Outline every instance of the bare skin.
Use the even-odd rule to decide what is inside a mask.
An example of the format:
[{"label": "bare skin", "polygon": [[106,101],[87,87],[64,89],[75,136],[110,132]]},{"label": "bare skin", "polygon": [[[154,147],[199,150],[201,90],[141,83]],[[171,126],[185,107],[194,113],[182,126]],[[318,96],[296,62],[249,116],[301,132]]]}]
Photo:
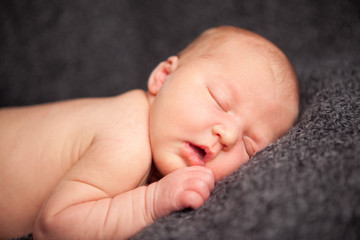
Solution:
[{"label": "bare skin", "polygon": [[[126,239],[135,231],[142,228],[157,218],[187,207],[199,207],[209,195],[214,183],[211,171],[204,168],[192,168],[181,171],[149,186],[144,186],[150,170],[151,162],[151,153],[147,138],[148,104],[146,92],[135,90],[115,98],[99,99],[89,99],[42,105],[33,107],[4,109],[0,111],[1,131],[5,137],[1,138],[0,146],[1,172],[0,178],[2,193],[0,199],[1,211],[0,220],[2,228],[1,236],[5,238],[24,235],[33,231],[35,221],[44,200],[50,195],[47,206],[40,215],[48,221],[56,221],[66,218],[66,226],[60,226],[66,229],[76,227],[77,238],[86,238],[99,235],[105,239],[115,235]],[[132,226],[130,233],[117,228],[117,222],[126,222],[128,226]],[[46,232],[48,238],[55,239],[59,238],[66,239],[64,235],[58,236],[54,233]],[[204,198],[197,202],[193,202],[192,191]],[[188,191],[175,192],[169,187],[175,185]],[[193,177],[200,183],[202,190],[190,183]],[[89,232],[88,224],[101,227]],[[77,224],[84,219],[88,220],[87,224]],[[135,104],[136,108],[128,108],[129,103]],[[69,230],[64,232],[72,235],[73,231]],[[42,223],[37,226],[41,232]],[[152,203],[158,198],[157,204]],[[134,210],[140,212],[134,215]],[[35,236],[41,240],[41,235]],[[167,199],[172,201],[162,201]]]},{"label": "bare skin", "polygon": [[[36,239],[122,239],[129,238],[157,219],[184,208],[199,208],[208,199],[216,181],[230,174],[257,152],[285,133],[296,119],[298,108],[295,87],[286,89],[294,95],[280,94],[280,88],[275,86],[273,79],[278,77],[277,72],[285,72],[286,77],[294,76],[291,67],[278,71],[260,56],[248,50],[250,45],[243,46],[244,42],[230,48],[222,45],[209,51],[205,48],[207,56],[199,58],[208,42],[218,37],[233,38],[232,32],[241,39],[248,40],[247,34],[272,49],[272,45],[263,39],[249,33],[226,27],[217,29],[198,41],[204,41],[199,47],[192,45],[178,57],[173,56],[158,65],[149,77],[149,91],[134,90],[112,98],[85,99],[17,108],[0,109],[0,181],[0,239],[6,239],[16,237],[33,232]],[[164,178],[147,185],[153,163]],[[247,61],[236,61],[240,55]]]}]

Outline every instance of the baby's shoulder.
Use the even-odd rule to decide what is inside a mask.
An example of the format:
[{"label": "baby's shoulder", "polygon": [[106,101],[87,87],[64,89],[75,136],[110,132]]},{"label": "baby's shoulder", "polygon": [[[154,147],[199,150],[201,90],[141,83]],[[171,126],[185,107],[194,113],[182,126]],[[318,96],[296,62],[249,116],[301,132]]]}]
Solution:
[{"label": "baby's shoulder", "polygon": [[145,144],[148,143],[148,138],[149,132],[148,128],[149,116],[149,104],[146,93],[142,90],[133,90],[112,98],[111,98],[104,102],[99,107],[101,112],[99,121],[98,122],[101,126],[97,135],[104,135],[122,139],[131,140]]},{"label": "baby's shoulder", "polygon": [[[149,105],[146,93],[141,90],[134,90],[109,99],[102,103],[104,108],[107,108],[103,114],[100,121],[101,126],[99,127],[94,139],[94,142],[100,144],[105,144],[107,147],[101,147],[100,149],[112,151],[112,156],[117,156],[115,161],[119,163],[119,170],[124,168],[121,166],[126,166],[126,171],[131,173],[132,178],[137,180],[137,184],[144,182],[150,169],[151,161],[151,151],[149,139],[149,130],[148,126],[149,116]],[[111,165],[113,167],[117,165],[114,161]]]},{"label": "baby's shoulder", "polygon": [[116,104],[124,105],[129,110],[141,111],[144,113],[148,114],[149,108],[149,104],[147,96],[147,93],[144,91],[139,89],[135,89],[124,93],[115,97],[114,97]]},{"label": "baby's shoulder", "polygon": [[111,103],[108,105],[111,115],[121,119],[121,122],[125,121],[137,124],[148,125],[149,109],[149,105],[146,94],[143,90],[133,90],[120,95],[113,98]]}]

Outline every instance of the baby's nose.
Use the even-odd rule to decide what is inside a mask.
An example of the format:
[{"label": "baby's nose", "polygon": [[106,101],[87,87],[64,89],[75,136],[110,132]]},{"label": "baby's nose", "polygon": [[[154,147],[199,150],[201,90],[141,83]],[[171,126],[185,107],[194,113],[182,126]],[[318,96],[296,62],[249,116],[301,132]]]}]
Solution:
[{"label": "baby's nose", "polygon": [[218,136],[219,138],[220,143],[223,145],[225,151],[226,151],[232,148],[239,138],[240,132],[240,127],[235,124],[227,124],[229,125],[222,124],[218,124],[220,125],[215,125],[213,128],[213,134]]}]

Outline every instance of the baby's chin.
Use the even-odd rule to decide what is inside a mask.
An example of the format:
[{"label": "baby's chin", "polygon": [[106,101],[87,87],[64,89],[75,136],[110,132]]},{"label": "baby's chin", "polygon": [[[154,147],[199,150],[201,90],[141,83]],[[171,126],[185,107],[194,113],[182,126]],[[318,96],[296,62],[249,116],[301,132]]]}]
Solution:
[{"label": "baby's chin", "polygon": [[156,167],[159,172],[162,176],[165,176],[179,169],[187,166],[183,159],[178,156],[171,154],[164,154],[165,156],[157,158],[153,157],[153,160]]}]

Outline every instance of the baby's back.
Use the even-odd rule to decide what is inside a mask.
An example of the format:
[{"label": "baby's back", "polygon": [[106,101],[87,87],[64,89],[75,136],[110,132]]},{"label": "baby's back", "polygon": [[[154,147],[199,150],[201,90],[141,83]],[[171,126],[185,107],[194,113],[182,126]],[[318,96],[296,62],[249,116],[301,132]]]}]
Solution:
[{"label": "baby's back", "polygon": [[19,228],[22,234],[27,234],[31,231],[38,212],[43,202],[60,179],[76,162],[90,146],[97,132],[109,123],[109,118],[115,118],[121,115],[116,108],[120,111],[123,100],[118,101],[119,97],[114,98],[94,99],[83,99],[28,107],[14,108],[8,108],[0,110],[0,224],[0,238],[14,234],[19,234]]},{"label": "baby's back", "polygon": [[74,163],[91,142],[91,138],[93,134],[88,126],[88,122],[84,121],[85,116],[80,112],[85,110],[87,102],[92,102],[89,100],[79,100],[81,101],[59,103],[57,104],[48,104],[32,107],[4,109],[0,111],[0,172],[0,205],[1,209],[0,218],[0,224],[2,229],[6,231],[14,227],[26,228],[32,228],[27,224],[32,224],[43,201],[51,189],[63,175]]}]

